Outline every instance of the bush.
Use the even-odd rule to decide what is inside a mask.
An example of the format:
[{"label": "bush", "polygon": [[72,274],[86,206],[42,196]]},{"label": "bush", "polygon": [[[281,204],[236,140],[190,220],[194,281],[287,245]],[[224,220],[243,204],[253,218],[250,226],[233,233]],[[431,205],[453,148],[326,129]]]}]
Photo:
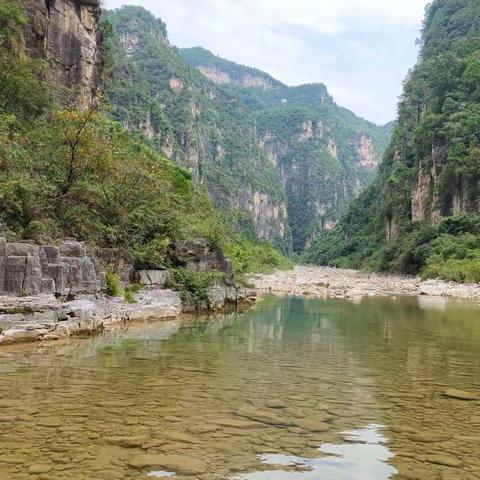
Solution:
[{"label": "bush", "polygon": [[184,305],[197,309],[204,308],[210,309],[211,305],[209,293],[209,289],[223,280],[223,273],[218,271],[189,271],[179,268],[170,270],[170,278],[169,287],[180,292],[182,301]]},{"label": "bush", "polygon": [[106,291],[108,296],[113,297],[118,297],[122,296],[123,292],[123,287],[122,283],[118,274],[110,270],[106,272]]},{"label": "bush", "polygon": [[430,246],[432,254],[427,260],[427,264],[422,273],[422,278],[438,278],[449,281],[453,281],[463,283],[476,283],[480,282],[480,237],[472,234],[464,234],[462,235],[442,235],[433,241]]},{"label": "bush", "polygon": [[131,291],[127,289],[125,292],[124,297],[125,302],[129,304],[133,304],[137,303],[137,301],[134,297]]}]

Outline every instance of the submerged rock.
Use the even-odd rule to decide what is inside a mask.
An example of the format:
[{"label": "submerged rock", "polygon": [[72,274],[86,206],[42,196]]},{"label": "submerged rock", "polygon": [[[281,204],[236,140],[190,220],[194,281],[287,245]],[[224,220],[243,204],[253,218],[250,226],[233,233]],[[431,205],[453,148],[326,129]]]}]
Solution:
[{"label": "submerged rock", "polygon": [[317,433],[329,431],[331,427],[326,423],[322,421],[316,419],[306,418],[298,419],[294,422],[296,426],[304,430]]},{"label": "submerged rock", "polygon": [[161,468],[182,475],[199,475],[205,473],[208,467],[204,461],[181,455],[162,455],[150,454],[148,455],[139,455],[134,457],[128,462],[130,466],[137,468],[145,468],[149,467],[156,468]]},{"label": "submerged rock", "polygon": [[444,466],[453,467],[457,467],[455,468],[461,467],[463,463],[457,458],[455,457],[443,454],[440,454],[436,455],[430,455],[426,457],[426,461],[430,463]]},{"label": "submerged rock", "polygon": [[277,415],[273,413],[257,410],[251,407],[245,407],[238,410],[236,414],[242,417],[257,421],[263,423],[271,425],[291,426],[292,422]]},{"label": "submerged rock", "polygon": [[431,433],[418,433],[414,434],[407,435],[407,438],[412,441],[422,443],[434,443],[446,441],[451,439],[451,435]]},{"label": "submerged rock", "polygon": [[473,393],[465,391],[454,389],[448,389],[442,394],[446,397],[462,400],[468,401],[479,400],[479,396]]},{"label": "submerged rock", "polygon": [[52,470],[52,466],[51,465],[43,464],[34,464],[29,467],[28,472],[30,474],[43,474],[48,473]]}]

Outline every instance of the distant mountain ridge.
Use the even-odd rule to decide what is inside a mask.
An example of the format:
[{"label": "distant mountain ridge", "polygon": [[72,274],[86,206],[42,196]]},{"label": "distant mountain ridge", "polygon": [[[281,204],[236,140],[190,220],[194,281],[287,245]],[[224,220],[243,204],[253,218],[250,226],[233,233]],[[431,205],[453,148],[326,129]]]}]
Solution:
[{"label": "distant mountain ridge", "polygon": [[114,106],[113,115],[130,130],[138,132],[154,146],[179,164],[189,168],[197,180],[206,186],[217,206],[236,218],[247,233],[270,241],[285,251],[303,251],[323,229],[332,228],[350,203],[373,179],[389,139],[391,129],[377,126],[336,105],[323,84],[317,84],[289,87],[262,71],[225,60],[202,48],[178,49],[170,45],[164,23],[140,7],[123,7],[103,14],[104,20],[113,26],[107,45],[107,70],[106,95]]}]

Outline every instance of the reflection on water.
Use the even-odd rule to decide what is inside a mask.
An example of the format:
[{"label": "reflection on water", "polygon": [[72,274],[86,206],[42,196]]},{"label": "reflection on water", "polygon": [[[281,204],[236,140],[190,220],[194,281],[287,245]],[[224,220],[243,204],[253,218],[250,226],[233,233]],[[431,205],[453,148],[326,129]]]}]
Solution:
[{"label": "reflection on water", "polygon": [[391,479],[433,480],[480,480],[480,401],[461,401],[444,395],[449,388],[480,394],[480,309],[476,304],[425,299],[366,299],[356,305],[342,300],[305,299],[269,297],[248,313],[179,322],[155,322],[133,326],[127,331],[49,344],[0,349],[0,480],[113,480],[161,478],[212,480],[238,479],[335,480],[383,480]]},{"label": "reflection on water", "polygon": [[351,443],[343,444],[322,444],[319,451],[329,455],[323,458],[309,459],[299,457],[274,454],[260,455],[260,459],[263,464],[289,466],[298,466],[304,471],[295,473],[282,471],[267,471],[238,476],[238,480],[313,480],[324,478],[331,480],[357,480],[388,479],[398,472],[386,462],[394,456],[383,444],[387,440],[379,431],[380,425],[370,425],[366,429],[344,432],[346,439]]}]

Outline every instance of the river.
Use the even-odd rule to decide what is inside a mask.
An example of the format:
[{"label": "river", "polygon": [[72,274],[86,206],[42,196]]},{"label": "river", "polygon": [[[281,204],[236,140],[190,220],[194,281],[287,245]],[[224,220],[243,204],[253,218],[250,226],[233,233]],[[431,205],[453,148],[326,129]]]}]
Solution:
[{"label": "river", "polygon": [[[111,480],[165,478],[183,479],[294,480],[480,479],[480,383],[480,309],[479,304],[435,298],[368,298],[358,302],[270,296],[246,313],[138,324],[94,337],[0,349],[0,479],[59,480]],[[469,394],[473,400],[453,398]]]}]

